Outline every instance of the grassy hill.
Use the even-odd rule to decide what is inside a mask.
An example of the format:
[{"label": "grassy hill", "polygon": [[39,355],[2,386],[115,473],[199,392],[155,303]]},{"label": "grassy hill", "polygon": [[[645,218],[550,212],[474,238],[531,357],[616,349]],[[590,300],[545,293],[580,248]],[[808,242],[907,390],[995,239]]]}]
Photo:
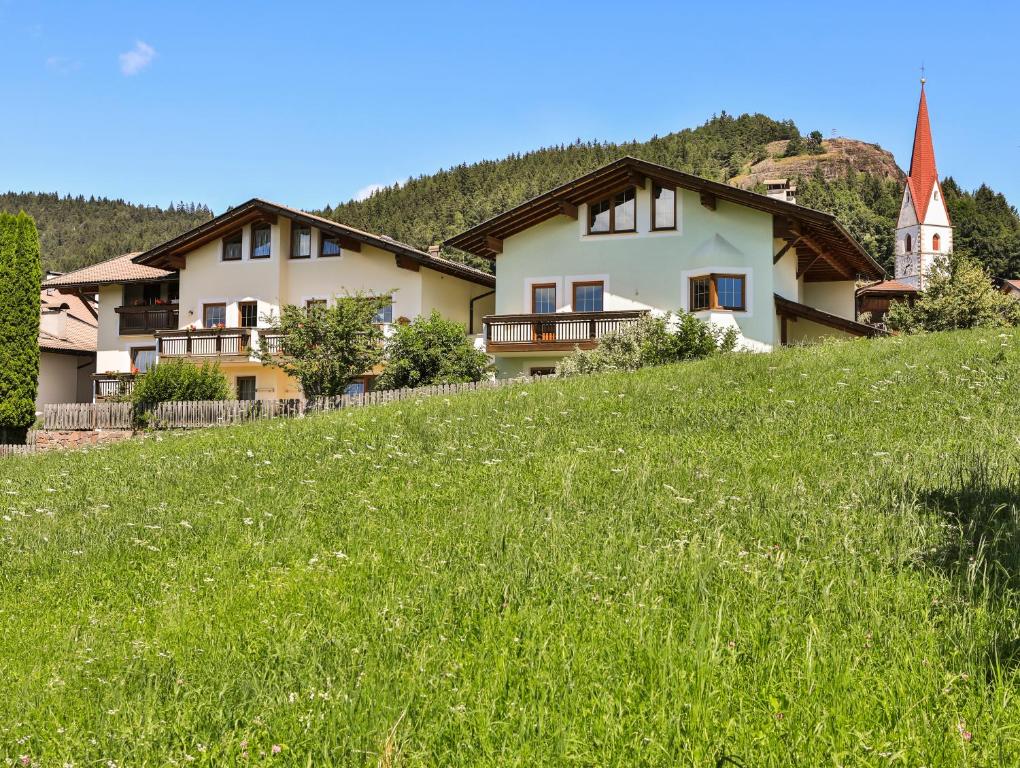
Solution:
[{"label": "grassy hill", "polygon": [[295,420],[152,438],[89,452],[5,460],[0,472],[0,636],[0,754],[50,765],[234,764],[319,765],[1010,765],[1020,760],[1016,532],[1020,513],[1016,408],[1020,398],[1020,352],[1015,334],[967,333],[821,346],[459,396]]}]

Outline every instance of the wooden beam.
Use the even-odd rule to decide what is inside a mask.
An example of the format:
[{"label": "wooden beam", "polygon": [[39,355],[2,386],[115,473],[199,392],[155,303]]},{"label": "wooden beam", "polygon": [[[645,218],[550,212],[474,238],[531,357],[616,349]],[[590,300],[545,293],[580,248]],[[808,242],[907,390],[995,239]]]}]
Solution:
[{"label": "wooden beam", "polygon": [[825,261],[838,273],[846,279],[852,279],[853,274],[841,263],[823,246],[809,236],[801,233],[799,239],[802,242]]},{"label": "wooden beam", "polygon": [[575,220],[578,218],[578,207],[565,200],[558,200],[556,201],[559,208],[559,212],[561,215],[565,215]]},{"label": "wooden beam", "polygon": [[402,254],[395,254],[396,267],[416,272],[420,271],[420,264],[416,261]]},{"label": "wooden beam", "polygon": [[355,252],[360,252],[362,244],[359,240],[343,235],[336,235],[337,239],[343,249],[349,250]]},{"label": "wooden beam", "polygon": [[645,174],[634,171],[630,171],[627,176],[628,180],[638,188],[644,189],[646,181]]},{"label": "wooden beam", "polygon": [[804,267],[802,269],[799,265],[796,274],[796,278],[799,279],[809,270],[814,266],[816,262],[822,258],[821,254],[816,253],[815,257]]},{"label": "wooden beam", "polygon": [[707,192],[700,192],[700,201],[703,206],[710,210],[716,210],[717,204],[717,200],[714,194]]},{"label": "wooden beam", "polygon": [[183,256],[177,255],[172,255],[166,258],[166,264],[174,269],[181,270],[186,269],[186,260]]},{"label": "wooden beam", "polygon": [[491,236],[485,236],[485,247],[489,250],[499,253],[503,253],[503,242],[501,239]]},{"label": "wooden beam", "polygon": [[786,244],[782,247],[780,251],[774,255],[773,263],[776,265],[791,248],[795,248],[799,240],[799,238],[791,240],[788,240]]}]

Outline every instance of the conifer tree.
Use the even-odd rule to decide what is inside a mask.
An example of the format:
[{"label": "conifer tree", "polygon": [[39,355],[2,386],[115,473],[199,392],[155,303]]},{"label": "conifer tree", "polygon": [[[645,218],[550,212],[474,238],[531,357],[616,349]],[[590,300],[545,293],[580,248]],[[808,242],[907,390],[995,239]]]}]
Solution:
[{"label": "conifer tree", "polygon": [[0,213],[0,362],[0,442],[23,442],[27,431],[35,420],[35,402],[38,386],[41,264],[38,233],[33,219],[23,212],[16,216]]}]

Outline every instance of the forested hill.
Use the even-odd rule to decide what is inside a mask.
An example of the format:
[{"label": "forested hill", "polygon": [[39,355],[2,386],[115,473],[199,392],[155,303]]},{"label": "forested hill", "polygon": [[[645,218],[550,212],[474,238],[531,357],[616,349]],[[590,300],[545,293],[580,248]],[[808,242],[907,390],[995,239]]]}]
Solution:
[{"label": "forested hill", "polygon": [[[622,143],[581,142],[512,155],[500,160],[463,164],[381,190],[365,200],[342,203],[321,212],[349,225],[386,234],[424,249],[534,196],[627,154],[716,180],[760,190],[760,180],[766,175],[791,176],[799,181],[798,203],[835,213],[877,260],[893,273],[893,235],[904,177],[890,153],[873,144],[845,139],[826,140],[816,131],[804,136],[792,121],[776,121],[762,114],[734,116],[723,113],[700,126],[644,141]],[[955,246],[978,257],[999,277],[1020,276],[1020,218],[1003,196],[984,186],[974,193],[964,192],[949,178],[944,191],[956,229]],[[490,270],[491,263],[463,254],[464,260]]]},{"label": "forested hill", "polygon": [[213,214],[206,205],[193,203],[172,203],[165,209],[155,206],[134,205],[121,200],[79,196],[62,196],[48,193],[0,193],[0,211],[16,213],[22,209],[34,218],[40,233],[43,269],[65,272],[128,252],[147,249],[178,235],[211,218]]}]

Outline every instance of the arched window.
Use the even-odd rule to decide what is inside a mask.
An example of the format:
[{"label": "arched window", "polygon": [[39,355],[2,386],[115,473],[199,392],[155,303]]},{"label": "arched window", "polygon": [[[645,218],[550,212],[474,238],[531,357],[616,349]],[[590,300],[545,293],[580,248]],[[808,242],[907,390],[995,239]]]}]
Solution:
[{"label": "arched window", "polygon": [[932,243],[933,251],[938,252],[940,251],[940,234],[934,234],[933,236]]},{"label": "arched window", "polygon": [[906,234],[904,248],[905,253],[912,253],[912,238],[910,234]]}]

